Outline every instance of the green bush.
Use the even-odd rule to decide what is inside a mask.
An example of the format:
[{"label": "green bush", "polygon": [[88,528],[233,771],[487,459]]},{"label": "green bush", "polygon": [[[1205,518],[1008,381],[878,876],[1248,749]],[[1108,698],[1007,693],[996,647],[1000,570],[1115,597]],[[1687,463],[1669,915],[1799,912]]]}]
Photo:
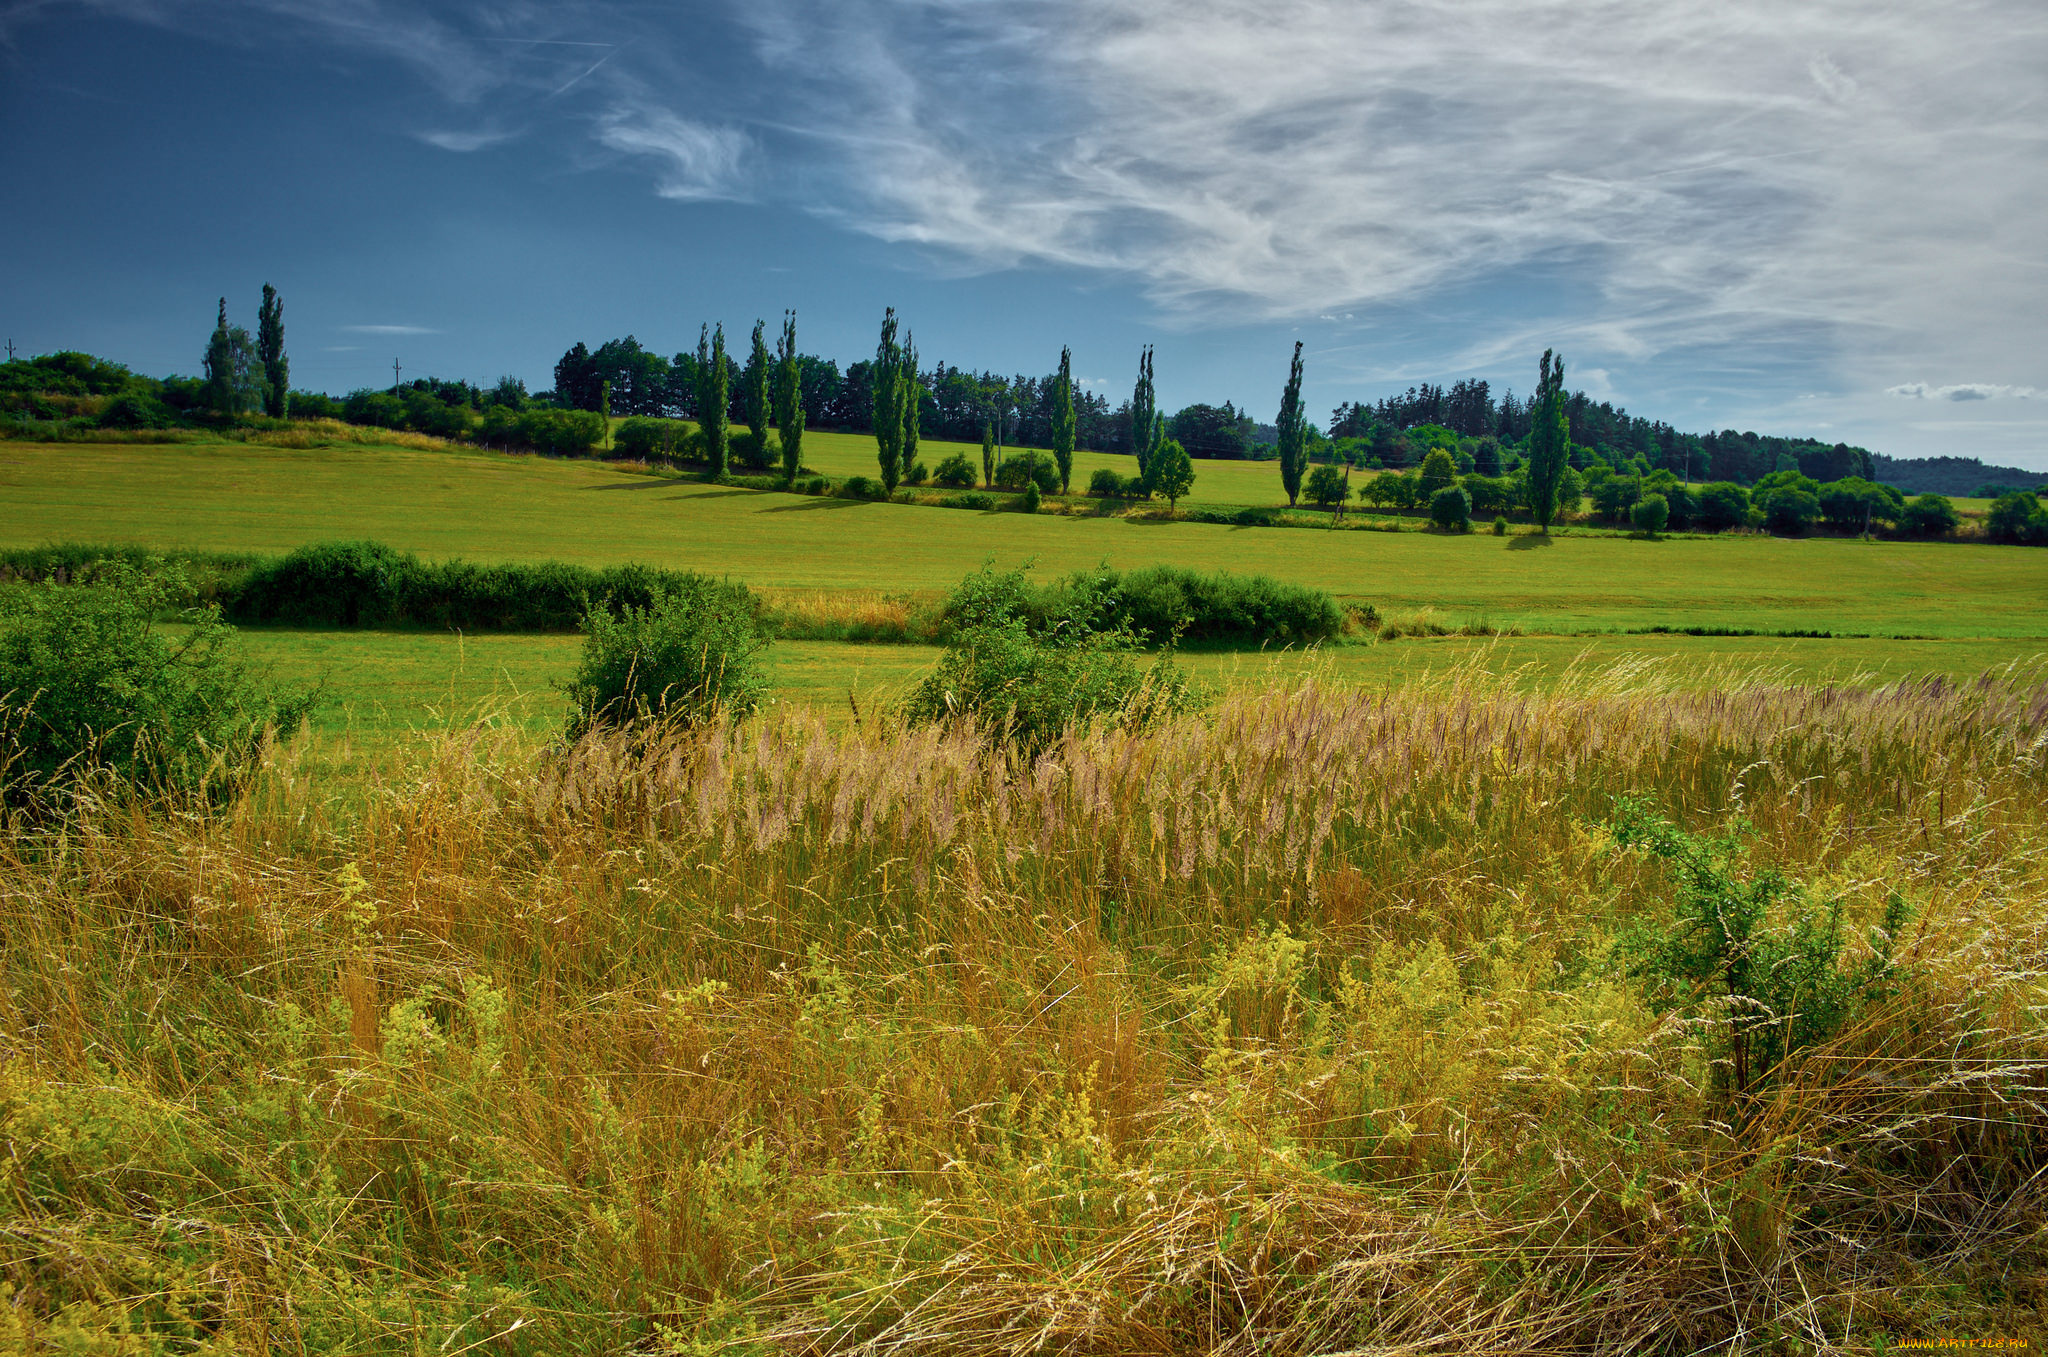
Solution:
[{"label": "green bush", "polygon": [[1801,535],[1819,519],[1820,507],[1816,494],[1790,485],[1765,491],[1756,498],[1756,507],[1762,511],[1765,526],[1773,533],[1781,535]]},{"label": "green bush", "polygon": [[481,565],[458,561],[431,564],[376,542],[322,543],[258,565],[229,595],[228,614],[235,621],[252,624],[381,628],[424,627],[438,630],[543,632],[575,630],[592,607],[614,612],[629,607],[648,608],[661,596],[693,595],[718,586],[696,574],[631,565],[595,569],[559,563]]},{"label": "green bush", "polygon": [[142,794],[198,795],[214,800],[242,784],[268,738],[295,732],[313,703],[313,696],[282,694],[258,679],[241,659],[233,630],[210,608],[189,613],[189,629],[177,636],[154,624],[167,602],[161,586],[140,576],[109,571],[104,584],[64,587],[49,583],[15,592],[0,623],[0,799],[16,807],[53,808],[83,779],[108,773]]},{"label": "green bush", "polygon": [[1952,534],[1958,525],[1959,518],[1952,502],[1945,496],[1934,493],[1923,493],[1908,502],[1900,516],[1899,525],[1903,532],[1920,537],[1937,537]]},{"label": "green bush", "polygon": [[689,459],[692,455],[692,441],[690,428],[680,421],[640,417],[623,420],[612,433],[612,448],[615,455],[647,461]]},{"label": "green bush", "polygon": [[1712,531],[1722,531],[1745,525],[1750,507],[1750,493],[1740,485],[1730,482],[1716,482],[1704,486],[1701,491],[1699,516],[1702,526]]},{"label": "green bush", "polygon": [[651,721],[696,726],[724,714],[742,717],[755,709],[766,686],[756,658],[763,644],[751,598],[744,587],[706,583],[693,591],[658,593],[648,605],[594,610],[585,619],[586,638],[578,671],[566,688],[571,701],[570,737],[601,727],[621,728]]},{"label": "green bush", "polygon": [[997,502],[991,495],[977,491],[966,491],[945,497],[940,501],[941,507],[955,509],[978,511],[991,511],[997,507]]},{"label": "green bush", "polygon": [[1466,491],[1458,485],[1448,485],[1434,492],[1430,500],[1431,519],[1435,526],[1446,531],[1465,532],[1470,530],[1471,500]]},{"label": "green bush", "polygon": [[1654,537],[1664,530],[1670,516],[1668,500],[1662,494],[1649,494],[1636,501],[1630,508],[1630,519],[1636,531],[1650,537]]},{"label": "green bush", "polygon": [[957,489],[970,489],[978,483],[978,472],[963,454],[955,453],[940,462],[933,476],[934,483],[939,487]]},{"label": "green bush", "polygon": [[1051,459],[1038,456],[1035,452],[1012,457],[996,470],[995,483],[998,488],[1022,492],[1028,484],[1035,484],[1042,495],[1056,494],[1059,488],[1057,469]]},{"label": "green bush", "polygon": [[1500,537],[1506,536],[1509,528],[1508,520],[1503,516],[1497,516],[1494,520],[1492,526],[1493,535]]},{"label": "green bush", "polygon": [[1637,802],[1619,797],[1608,829],[1622,848],[1641,848],[1670,863],[1677,897],[1669,925],[1641,922],[1621,942],[1634,973],[1649,983],[1652,1000],[1666,1011],[1719,1000],[1726,1007],[1722,1030],[1730,1091],[1740,1096],[1764,1084],[1782,1061],[1801,1050],[1824,1043],[1852,1025],[1869,1007],[1895,994],[1903,976],[1893,960],[1894,943],[1910,915],[1901,896],[1891,895],[1881,923],[1867,937],[1867,956],[1853,963],[1845,959],[1845,932],[1839,898],[1824,910],[1815,906],[1798,884],[1771,870],[1738,876],[1741,850],[1737,833],[1717,838],[1690,835]]},{"label": "green bush", "polygon": [[1185,709],[1190,699],[1186,681],[1164,653],[1150,665],[1141,662],[1140,639],[1128,629],[1104,628],[1091,599],[1073,594],[1066,601],[1072,610],[1047,617],[1034,614],[1021,571],[999,573],[986,569],[964,581],[951,603],[961,621],[938,665],[913,691],[905,703],[906,719],[920,724],[967,720],[1028,755],[1044,750],[1070,728],[1083,728],[1097,721],[1138,728]]},{"label": "green bush", "polygon": [[1090,497],[1107,498],[1120,498],[1134,494],[1135,482],[1129,482],[1112,468],[1099,468],[1092,474],[1086,492]]},{"label": "green bush", "polygon": [[1043,497],[1038,482],[1034,479],[1026,484],[1024,491],[1019,501],[1020,511],[1026,514],[1035,514],[1040,511]]},{"label": "green bush", "polygon": [[887,487],[881,482],[862,475],[856,475],[848,478],[840,488],[840,496],[845,498],[870,501],[879,501],[891,498]]},{"label": "green bush", "polygon": [[2048,543],[2048,513],[2044,513],[2037,498],[2029,492],[2014,491],[2003,495],[1994,501],[1986,515],[1986,533],[1994,541],[2017,543]]},{"label": "green bush", "polygon": [[1155,644],[1174,640],[1247,645],[1307,643],[1330,639],[1342,633],[1344,614],[1327,592],[1258,575],[1207,574],[1175,567],[1156,566],[1125,573],[1107,568],[1078,573],[1039,589],[1028,584],[1021,570],[995,574],[985,569],[963,581],[943,606],[940,617],[950,626],[965,629],[990,613],[992,600],[1000,600],[1002,614],[1020,616],[1034,632],[1044,633],[1059,625],[1088,625],[1103,631],[1126,631],[1142,641]]}]

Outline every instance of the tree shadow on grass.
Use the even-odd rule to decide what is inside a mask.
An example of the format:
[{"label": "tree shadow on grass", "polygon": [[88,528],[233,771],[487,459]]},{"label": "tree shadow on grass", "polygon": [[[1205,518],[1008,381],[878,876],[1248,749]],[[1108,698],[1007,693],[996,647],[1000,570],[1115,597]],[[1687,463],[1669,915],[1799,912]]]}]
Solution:
[{"label": "tree shadow on grass", "polygon": [[771,506],[757,510],[758,513],[777,513],[855,508],[867,501],[822,497],[809,497],[804,502]]},{"label": "tree shadow on grass", "polygon": [[588,485],[581,488],[588,491],[642,490],[660,488],[674,489],[678,483],[674,480],[665,478],[650,478],[627,482]]},{"label": "tree shadow on grass", "polygon": [[677,494],[676,498],[693,500],[702,499],[719,499],[733,497],[757,496],[766,492],[743,488],[719,488]]},{"label": "tree shadow on grass", "polygon": [[1507,550],[1529,550],[1553,546],[1554,539],[1546,534],[1526,534],[1510,537],[1507,542]]}]

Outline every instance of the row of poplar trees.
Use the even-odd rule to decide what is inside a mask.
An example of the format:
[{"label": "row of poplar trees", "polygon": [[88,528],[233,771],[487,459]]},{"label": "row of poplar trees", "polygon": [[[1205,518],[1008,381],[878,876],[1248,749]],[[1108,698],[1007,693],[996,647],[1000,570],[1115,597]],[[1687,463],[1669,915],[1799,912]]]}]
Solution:
[{"label": "row of poplar trees", "polygon": [[242,414],[257,404],[272,418],[285,418],[289,404],[289,365],[284,346],[283,308],[278,293],[270,283],[263,284],[257,335],[253,339],[245,328],[229,325],[225,297],[219,299],[217,322],[202,360],[208,403],[215,412],[230,417]]},{"label": "row of poplar trees", "polygon": [[[1546,348],[1539,363],[1539,387],[1531,402],[1531,429],[1526,447],[1531,515],[1546,535],[1557,514],[1563,474],[1568,465],[1569,429],[1563,385],[1564,360]],[[1277,454],[1284,488],[1291,507],[1297,504],[1307,463],[1307,423],[1301,398],[1303,370],[1302,343],[1297,340],[1277,423]],[[1150,397],[1150,349],[1141,363],[1140,392]]]},{"label": "row of poplar trees", "polygon": [[[801,367],[797,351],[795,311],[786,311],[776,348],[772,356],[765,342],[765,322],[757,321],[752,333],[749,361],[741,374],[741,396],[751,435],[763,456],[767,450],[768,431],[772,420],[779,440],[782,472],[786,483],[794,483],[801,471],[805,414],[801,399]],[[723,325],[701,327],[697,358],[696,395],[705,454],[715,476],[725,476],[730,468],[729,378]]]},{"label": "row of poplar trees", "polygon": [[[871,376],[873,426],[882,484],[893,495],[905,474],[915,465],[919,446],[922,386],[914,337],[906,330],[899,342],[899,321],[893,308],[886,308]],[[1070,350],[1064,346],[1050,396],[1050,440],[1062,494],[1070,490],[1077,427]],[[992,426],[985,422],[983,440],[984,479],[994,483],[994,438]]]}]

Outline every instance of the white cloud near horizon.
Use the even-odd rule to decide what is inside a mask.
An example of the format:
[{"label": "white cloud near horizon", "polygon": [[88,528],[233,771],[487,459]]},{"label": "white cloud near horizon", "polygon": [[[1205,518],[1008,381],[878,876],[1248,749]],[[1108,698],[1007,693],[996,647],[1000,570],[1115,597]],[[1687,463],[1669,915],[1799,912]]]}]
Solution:
[{"label": "white cloud near horizon", "polygon": [[434,328],[403,324],[350,324],[337,327],[345,332],[360,334],[395,336],[437,335],[442,332]]},{"label": "white cloud near horizon", "polygon": [[2035,387],[1986,383],[1970,383],[1943,385],[1933,385],[1922,382],[1912,382],[1887,388],[1886,395],[1904,398],[1956,401],[1979,401],[2005,398],[2030,399],[2038,393]]}]

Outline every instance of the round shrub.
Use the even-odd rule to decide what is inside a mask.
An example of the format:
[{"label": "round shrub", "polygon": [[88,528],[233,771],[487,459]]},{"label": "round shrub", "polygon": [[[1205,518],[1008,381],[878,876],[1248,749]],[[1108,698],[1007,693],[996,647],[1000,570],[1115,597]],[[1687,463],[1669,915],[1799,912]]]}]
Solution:
[{"label": "round shrub", "polygon": [[1820,505],[1816,496],[1804,490],[1791,487],[1782,487],[1765,492],[1756,505],[1764,515],[1764,524],[1773,534],[1798,535],[1808,530],[1820,517]]},{"label": "round shrub", "polygon": [[2044,515],[2037,498],[2031,492],[2013,491],[1999,496],[1990,507],[1985,519],[1987,535],[1994,541],[2017,543],[2048,540],[2048,515]]},{"label": "round shrub", "polygon": [[659,593],[648,606],[593,611],[585,618],[586,636],[579,670],[565,689],[571,699],[570,736],[601,727],[621,728],[654,721],[696,726],[724,714],[745,716],[757,706],[766,684],[755,659],[763,645],[750,595],[743,587],[705,581],[696,589]]},{"label": "round shrub", "polygon": [[978,478],[976,470],[963,454],[956,453],[941,461],[933,476],[935,484],[940,487],[958,489],[970,489],[976,485]]},{"label": "round shrub", "polygon": [[1040,511],[1042,503],[1042,493],[1039,485],[1035,479],[1026,484],[1020,503],[1021,512],[1034,515]]},{"label": "round shrub", "polygon": [[1900,528],[1912,536],[1929,537],[1945,536],[1954,532],[1960,521],[1952,502],[1944,495],[1925,492],[1907,503],[1900,517]]},{"label": "round shrub", "polygon": [[1492,527],[1493,535],[1500,537],[1506,536],[1509,528],[1508,520],[1503,516],[1498,516],[1494,519]]},{"label": "round shrub", "polygon": [[1107,498],[1116,498],[1123,497],[1128,493],[1126,480],[1112,468],[1099,468],[1091,476],[1087,489],[1087,494],[1094,497]]},{"label": "round shrub", "polygon": [[889,498],[889,492],[881,482],[861,475],[850,476],[843,484],[840,493],[844,498],[875,501]]},{"label": "round shrub", "polygon": [[996,501],[990,495],[977,491],[967,491],[948,496],[940,502],[942,507],[976,511],[988,511],[996,508]]},{"label": "round shrub", "polygon": [[915,486],[921,486],[930,478],[930,471],[923,461],[916,461],[903,473],[903,482],[908,485]]},{"label": "round shrub", "polygon": [[104,586],[44,585],[17,593],[0,622],[0,800],[17,807],[56,809],[81,780],[105,774],[144,794],[194,794],[215,800],[242,784],[269,737],[294,733],[313,704],[313,696],[283,694],[258,679],[241,658],[235,633],[211,608],[187,614],[191,630],[175,637],[153,623],[167,601],[160,585],[123,571]]},{"label": "round shrub", "polygon": [[1664,529],[1669,519],[1669,503],[1662,494],[1650,494],[1641,498],[1631,507],[1630,514],[1632,524],[1638,532],[1654,537]]},{"label": "round shrub", "polygon": [[1057,470],[1049,458],[1038,457],[1034,452],[1009,459],[996,470],[995,483],[998,488],[1020,491],[1029,483],[1036,485],[1041,494],[1055,494],[1059,488]]},{"label": "round shrub", "polygon": [[1448,531],[1464,532],[1470,530],[1471,502],[1469,496],[1461,486],[1449,485],[1436,491],[1430,500],[1431,521],[1439,528]]}]

